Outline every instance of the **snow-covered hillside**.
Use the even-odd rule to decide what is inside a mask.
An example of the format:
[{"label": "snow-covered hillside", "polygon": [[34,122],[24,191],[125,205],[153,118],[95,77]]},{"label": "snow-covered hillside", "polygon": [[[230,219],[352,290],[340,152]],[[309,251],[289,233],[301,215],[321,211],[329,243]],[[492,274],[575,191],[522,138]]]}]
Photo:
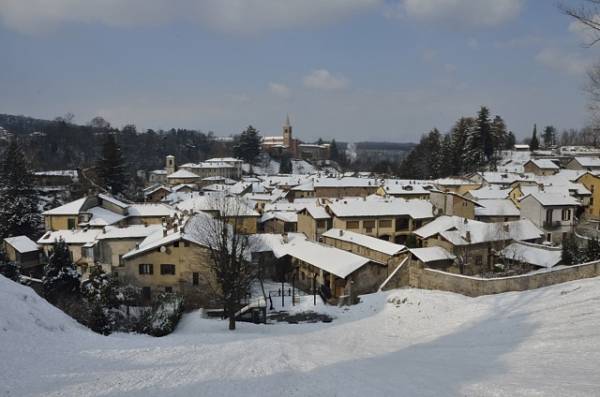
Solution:
[{"label": "snow-covered hillside", "polygon": [[332,323],[290,325],[286,324],[264,325],[240,324],[237,332],[227,332],[225,322],[201,319],[197,312],[186,315],[176,333],[162,338],[122,334],[103,337],[87,331],[24,287],[0,277],[0,395],[5,396],[199,396],[334,396],[453,396],[599,395],[600,387],[600,312],[600,279],[578,281],[523,293],[511,293],[474,299],[447,293],[418,290],[400,290],[366,296],[363,303],[353,307],[327,309],[337,317]]}]

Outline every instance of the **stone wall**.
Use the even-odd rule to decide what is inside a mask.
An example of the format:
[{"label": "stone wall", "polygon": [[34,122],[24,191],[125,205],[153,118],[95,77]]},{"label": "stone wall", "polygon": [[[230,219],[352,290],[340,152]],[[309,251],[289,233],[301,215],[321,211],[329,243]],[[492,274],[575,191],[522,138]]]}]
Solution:
[{"label": "stone wall", "polygon": [[424,289],[449,291],[473,297],[515,291],[521,291],[534,289],[575,280],[600,276],[600,261],[596,261],[568,267],[523,275],[490,279],[454,274],[432,269],[424,268],[418,265],[410,264],[409,269],[409,275],[407,283],[405,277],[400,279],[398,287],[407,286]]}]

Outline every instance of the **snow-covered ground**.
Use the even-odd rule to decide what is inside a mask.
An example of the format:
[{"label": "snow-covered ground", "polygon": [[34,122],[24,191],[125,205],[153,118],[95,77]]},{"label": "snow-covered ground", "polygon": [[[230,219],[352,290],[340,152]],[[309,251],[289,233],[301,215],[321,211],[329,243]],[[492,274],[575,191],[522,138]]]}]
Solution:
[{"label": "snow-covered ground", "polygon": [[600,279],[589,279],[522,293],[510,293],[473,299],[449,293],[409,289],[363,296],[363,303],[349,308],[327,308],[336,318],[332,323],[255,325],[243,323],[236,332],[226,331],[226,322],[204,319],[196,312],[186,315],[175,333],[163,338],[121,334],[104,337],[88,331],[25,287],[13,283],[0,276],[0,396],[294,396],[538,396],[588,396],[600,394]]}]

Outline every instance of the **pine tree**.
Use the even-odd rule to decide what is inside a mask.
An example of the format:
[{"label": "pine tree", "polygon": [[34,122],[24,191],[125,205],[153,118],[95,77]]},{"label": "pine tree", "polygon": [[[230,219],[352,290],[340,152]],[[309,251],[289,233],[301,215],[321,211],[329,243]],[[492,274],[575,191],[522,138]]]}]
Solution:
[{"label": "pine tree", "polygon": [[465,150],[465,146],[468,133],[474,122],[472,118],[463,117],[457,121],[451,131],[452,151],[452,160],[448,165],[451,169],[450,175],[459,175],[463,173],[465,167],[463,165],[463,154]]},{"label": "pine tree", "polygon": [[291,159],[289,154],[286,153],[282,155],[280,162],[279,173],[282,174],[290,174],[294,171],[293,170]]},{"label": "pine tree", "polygon": [[556,141],[556,128],[550,125],[545,127],[542,137],[543,137],[544,145],[547,148],[554,145]]},{"label": "pine tree", "polygon": [[485,159],[485,155],[483,151],[483,146],[481,132],[478,123],[475,123],[469,130],[466,137],[463,155],[462,159],[463,169],[462,171],[467,173],[479,170],[484,163]]},{"label": "pine tree", "polygon": [[497,160],[500,156],[500,151],[505,148],[506,144],[507,136],[506,126],[503,119],[500,116],[496,115],[493,120],[491,126],[491,133],[493,144],[494,153],[491,159],[492,167],[495,171],[497,164]]},{"label": "pine tree", "polygon": [[34,236],[39,233],[41,222],[38,205],[39,200],[36,192],[33,187],[32,177],[28,170],[23,153],[16,140],[12,140],[3,155],[0,165],[0,240],[8,237],[21,235]]},{"label": "pine tree", "polygon": [[18,282],[20,278],[20,267],[17,263],[9,261],[4,251],[0,249],[0,274],[9,279],[13,281]]},{"label": "pine tree", "polygon": [[330,149],[329,147],[330,153],[330,158],[333,162],[334,161],[338,162],[339,158],[339,153],[336,141],[333,139],[330,144]]},{"label": "pine tree", "polygon": [[242,132],[238,138],[237,144],[234,147],[234,156],[243,160],[248,163],[255,164],[261,151],[261,138],[259,134],[259,131],[250,125],[246,130]]},{"label": "pine tree", "polygon": [[506,150],[512,150],[514,146],[516,143],[516,138],[513,132],[511,131],[509,131],[506,138],[505,149]]},{"label": "pine tree", "polygon": [[124,192],[128,184],[128,178],[125,171],[125,162],[120,148],[113,134],[106,134],[100,157],[97,161],[96,166],[96,171],[102,185],[113,194],[118,195]]},{"label": "pine tree", "polygon": [[438,168],[440,171],[439,177],[445,177],[453,175],[452,171],[453,171],[452,163],[454,154],[452,142],[452,137],[449,133],[443,136],[441,143],[441,148],[439,157],[438,162]]},{"label": "pine tree", "polygon": [[98,333],[105,335],[109,335],[111,332],[111,327],[109,318],[107,314],[107,310],[98,302],[92,302],[89,306],[87,317],[87,324],[89,328]]},{"label": "pine tree", "polygon": [[478,132],[480,136],[481,142],[481,147],[485,160],[489,161],[492,157],[494,153],[494,140],[492,135],[492,131],[489,116],[489,110],[486,106],[482,106],[478,114],[476,121]]},{"label": "pine tree", "polygon": [[424,151],[429,154],[425,158],[426,167],[427,171],[427,177],[432,179],[436,179],[440,177],[441,171],[443,166],[440,161],[441,155],[441,135],[438,129],[434,128],[426,137],[424,141],[421,141],[425,144]]},{"label": "pine tree", "polygon": [[537,137],[537,127],[535,123],[534,126],[532,137],[530,143],[530,150],[533,151],[538,150],[539,148],[539,141]]},{"label": "pine tree", "polygon": [[55,303],[62,297],[76,296],[79,292],[80,277],[72,260],[67,246],[64,240],[60,239],[54,243],[48,258],[48,262],[44,268],[44,275],[42,281],[44,295],[48,301]]},{"label": "pine tree", "polygon": [[585,256],[585,261],[595,261],[599,259],[600,259],[600,243],[598,239],[596,238],[592,238],[587,241],[587,244]]}]

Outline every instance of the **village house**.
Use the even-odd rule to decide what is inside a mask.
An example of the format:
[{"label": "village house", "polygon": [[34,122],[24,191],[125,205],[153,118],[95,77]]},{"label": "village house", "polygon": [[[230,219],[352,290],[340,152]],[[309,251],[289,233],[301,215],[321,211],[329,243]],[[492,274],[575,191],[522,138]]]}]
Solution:
[{"label": "village house", "polygon": [[441,191],[446,192],[451,192],[456,193],[460,195],[464,195],[468,191],[479,188],[481,184],[466,178],[454,178],[441,178],[434,181],[433,180],[435,188]]},{"label": "village house", "polygon": [[467,198],[467,197],[451,191],[444,192],[433,188],[430,192],[430,197],[429,199],[433,206],[435,216],[446,215],[452,216],[453,215],[470,219],[474,219],[476,208],[481,207],[481,204],[474,200]]},{"label": "village house", "polygon": [[441,216],[414,232],[417,237],[417,242],[420,247],[428,247],[437,246],[443,248],[457,257],[456,264],[460,273],[472,275],[492,270],[494,262],[494,254],[514,241],[521,241],[538,242],[542,237],[544,233],[529,220],[525,219],[517,221],[500,223],[487,223],[454,216]]},{"label": "village house", "polygon": [[260,231],[266,233],[276,233],[280,234],[293,232],[297,232],[298,218],[298,214],[294,211],[276,211],[272,212],[265,212],[261,217],[259,222],[260,224]]},{"label": "village house", "polygon": [[591,195],[584,213],[585,217],[589,219],[596,220],[600,220],[600,176],[594,173],[590,172],[586,172],[577,179],[576,181],[582,184],[590,191]]},{"label": "village house", "polygon": [[43,270],[40,259],[41,250],[37,244],[27,236],[16,236],[14,237],[9,237],[4,239],[3,244],[3,249],[7,260],[15,263],[19,265],[21,274],[25,274],[31,276],[41,276]]},{"label": "village house", "polygon": [[396,268],[402,261],[406,257],[407,251],[405,246],[365,235],[346,230],[338,229],[331,229],[322,235],[322,243],[360,255],[386,266],[388,274]]},{"label": "village house", "polygon": [[201,180],[201,177],[195,173],[183,168],[172,173],[167,176],[167,181],[170,186],[173,186],[183,184],[195,184]]},{"label": "village house", "polygon": [[347,198],[335,200],[327,204],[327,212],[332,216],[332,227],[372,236],[400,244],[404,244],[411,233],[433,218],[433,206],[429,201],[421,200],[408,200],[389,198],[382,198],[377,195],[363,198]]},{"label": "village house", "polygon": [[48,256],[52,250],[55,242],[62,240],[67,244],[71,259],[76,266],[79,273],[85,277],[91,266],[95,265],[94,252],[94,247],[97,241],[97,237],[104,232],[102,228],[87,228],[83,229],[74,229],[47,231],[37,242],[42,248],[45,255]]},{"label": "village house", "polygon": [[563,239],[568,233],[572,232],[576,222],[576,212],[580,204],[577,200],[570,196],[557,193],[541,192],[537,191],[526,195],[520,199],[520,204],[521,216],[528,219],[544,231],[545,240],[558,245],[562,244]]},{"label": "village house", "polygon": [[376,193],[380,186],[380,182],[376,179],[351,177],[345,178],[333,178],[319,177],[314,179],[313,185],[316,197],[323,198],[361,197],[365,197]]},{"label": "village house", "polygon": [[532,173],[539,176],[543,176],[554,175],[561,169],[556,163],[549,159],[531,159],[524,164],[524,171],[528,173]]},{"label": "village house", "polygon": [[486,200],[480,200],[477,202],[481,205],[475,208],[475,220],[486,222],[502,222],[515,221],[519,220],[521,214],[519,208],[517,208],[513,201],[509,199],[488,199]]},{"label": "village house", "polygon": [[418,183],[410,183],[415,181],[397,180],[385,180],[384,184],[378,188],[376,194],[383,197],[388,196],[405,199],[407,200],[416,199],[427,200],[430,195],[430,190],[433,186],[432,184]]},{"label": "village house", "polygon": [[288,242],[284,248],[286,255],[290,257],[293,274],[299,287],[308,292],[312,292],[314,288],[326,300],[331,303],[336,303],[343,299],[349,299],[361,294],[375,292],[387,276],[386,266],[362,256],[320,243],[303,239],[297,238]]},{"label": "village house", "polygon": [[491,185],[489,186],[485,186],[478,189],[471,190],[467,192],[464,196],[468,198],[472,199],[476,201],[494,199],[504,199],[508,198],[511,188],[502,188],[495,186]]},{"label": "village house", "polygon": [[162,228],[147,237],[132,250],[122,256],[123,265],[117,268],[119,278],[125,282],[141,288],[144,298],[149,299],[155,294],[163,292],[172,292],[184,295],[187,307],[216,307],[215,294],[216,283],[208,264],[210,260],[210,252],[206,245],[199,241],[194,233],[187,233],[185,227],[174,223],[168,228]]},{"label": "village house", "polygon": [[122,226],[134,224],[154,224],[161,223],[163,218],[175,215],[177,211],[164,204],[142,203],[128,204],[106,194],[98,194],[84,197],[42,213],[46,230],[52,231],[61,230],[72,230],[82,228],[102,228],[109,225]]},{"label": "village house", "polygon": [[459,265],[455,263],[457,257],[440,246],[430,246],[432,247],[415,248],[409,249],[410,257],[410,261],[409,265],[431,268],[452,273],[460,273]]},{"label": "village house", "polygon": [[594,172],[600,171],[600,157],[584,156],[586,157],[575,157],[566,164],[565,168],[573,170],[583,170],[587,171]]},{"label": "village house", "polygon": [[144,198],[145,202],[157,203],[162,201],[171,193],[171,189],[163,185],[157,184],[159,185],[154,185],[147,188],[143,190]]},{"label": "village house", "polygon": [[321,235],[332,227],[332,218],[326,209],[324,204],[320,203],[319,198],[310,203],[304,203],[302,208],[297,211],[297,231],[304,234],[309,240],[315,241],[319,241]]}]

